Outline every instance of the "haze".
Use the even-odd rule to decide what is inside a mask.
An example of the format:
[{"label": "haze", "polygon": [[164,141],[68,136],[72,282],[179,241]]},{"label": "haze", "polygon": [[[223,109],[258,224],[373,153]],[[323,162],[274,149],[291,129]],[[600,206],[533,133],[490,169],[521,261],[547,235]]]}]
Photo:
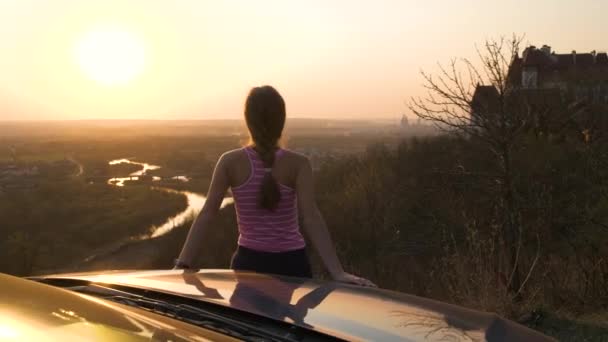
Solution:
[{"label": "haze", "polygon": [[[0,120],[115,119],[223,119],[240,117],[245,94],[253,85],[270,84],[276,86],[286,98],[290,115],[296,117],[339,118],[395,118],[407,111],[403,102],[410,96],[421,94],[419,69],[432,70],[436,62],[448,60],[452,57],[472,57],[475,52],[474,46],[488,37],[525,33],[527,42],[537,45],[548,44],[560,52],[602,50],[608,48],[605,40],[608,30],[604,17],[608,10],[608,2],[593,0],[577,1],[555,0],[528,1],[464,0],[327,1],[243,0],[224,1],[78,0],[0,0]],[[121,82],[100,82],[86,75],[73,56],[80,37],[101,25],[115,25],[137,37],[145,50],[145,63],[123,83],[120,68],[110,69]]]}]

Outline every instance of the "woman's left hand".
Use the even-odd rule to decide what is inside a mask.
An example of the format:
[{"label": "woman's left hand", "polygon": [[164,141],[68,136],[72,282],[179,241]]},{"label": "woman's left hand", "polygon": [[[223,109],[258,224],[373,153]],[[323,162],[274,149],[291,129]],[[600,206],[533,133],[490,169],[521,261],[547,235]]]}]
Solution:
[{"label": "woman's left hand", "polygon": [[336,281],[351,284],[368,287],[376,287],[378,286],[369,280],[346,272],[343,272],[339,274],[332,277]]}]

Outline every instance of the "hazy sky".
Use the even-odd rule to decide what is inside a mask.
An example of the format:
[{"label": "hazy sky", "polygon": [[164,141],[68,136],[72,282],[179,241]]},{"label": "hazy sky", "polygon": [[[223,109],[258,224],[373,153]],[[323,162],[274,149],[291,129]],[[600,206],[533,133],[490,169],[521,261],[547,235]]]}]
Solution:
[{"label": "hazy sky", "polygon": [[[437,61],[447,61],[452,57],[471,57],[476,45],[487,37],[525,33],[527,42],[540,46],[545,43],[562,52],[608,50],[607,0],[424,0],[348,0],[213,0],[38,0],[0,0],[0,119],[75,119],[108,118],[192,119],[240,117],[245,95],[252,86],[271,83],[282,92],[287,102],[289,115],[300,117],[337,117],[344,118],[397,117],[406,111],[404,102],[409,96],[421,94],[419,69],[432,70]],[[143,61],[136,66],[140,72],[130,81],[110,85],[96,81],[80,64],[105,63],[104,58],[77,57],[77,47],[98,42],[82,38],[100,28],[117,27],[138,43],[134,48],[127,43],[124,51],[143,51]],[[122,69],[112,68],[99,71],[120,74]]]}]

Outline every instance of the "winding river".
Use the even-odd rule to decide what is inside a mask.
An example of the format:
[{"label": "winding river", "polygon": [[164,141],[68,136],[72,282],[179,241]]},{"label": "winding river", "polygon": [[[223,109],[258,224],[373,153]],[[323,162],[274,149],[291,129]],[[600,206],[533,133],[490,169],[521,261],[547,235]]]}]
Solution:
[{"label": "winding river", "polygon": [[[174,216],[170,217],[161,225],[151,227],[152,234],[148,236],[142,237],[143,239],[150,238],[154,238],[165,234],[169,232],[174,228],[181,225],[198,214],[207,198],[202,194],[189,191],[184,191],[161,187],[152,187],[155,189],[166,192],[183,194],[187,199],[187,206],[185,210]],[[160,169],[160,166],[146,163],[133,161],[127,158],[111,160],[108,165],[127,164],[139,165],[142,168],[126,177],[117,177],[108,179],[108,184],[120,187],[124,186],[125,181],[138,181],[141,176],[146,176],[148,171]],[[170,178],[181,181],[186,183],[190,180],[187,176],[177,175]],[[227,197],[222,201],[221,208],[233,203],[232,197]],[[152,181],[160,181],[161,177],[152,177]]]}]

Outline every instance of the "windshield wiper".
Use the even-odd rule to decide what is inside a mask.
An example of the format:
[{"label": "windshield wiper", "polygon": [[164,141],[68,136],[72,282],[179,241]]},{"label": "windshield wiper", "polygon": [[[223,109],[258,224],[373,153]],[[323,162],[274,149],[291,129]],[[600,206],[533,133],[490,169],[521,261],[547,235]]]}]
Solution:
[{"label": "windshield wiper", "polygon": [[248,341],[290,341],[297,342],[300,340],[291,334],[281,335],[250,324],[241,322],[212,312],[186,304],[174,304],[158,300],[144,298],[140,297],[122,296],[109,296],[104,299],[130,306],[139,308],[205,328],[219,332],[240,339]]}]

